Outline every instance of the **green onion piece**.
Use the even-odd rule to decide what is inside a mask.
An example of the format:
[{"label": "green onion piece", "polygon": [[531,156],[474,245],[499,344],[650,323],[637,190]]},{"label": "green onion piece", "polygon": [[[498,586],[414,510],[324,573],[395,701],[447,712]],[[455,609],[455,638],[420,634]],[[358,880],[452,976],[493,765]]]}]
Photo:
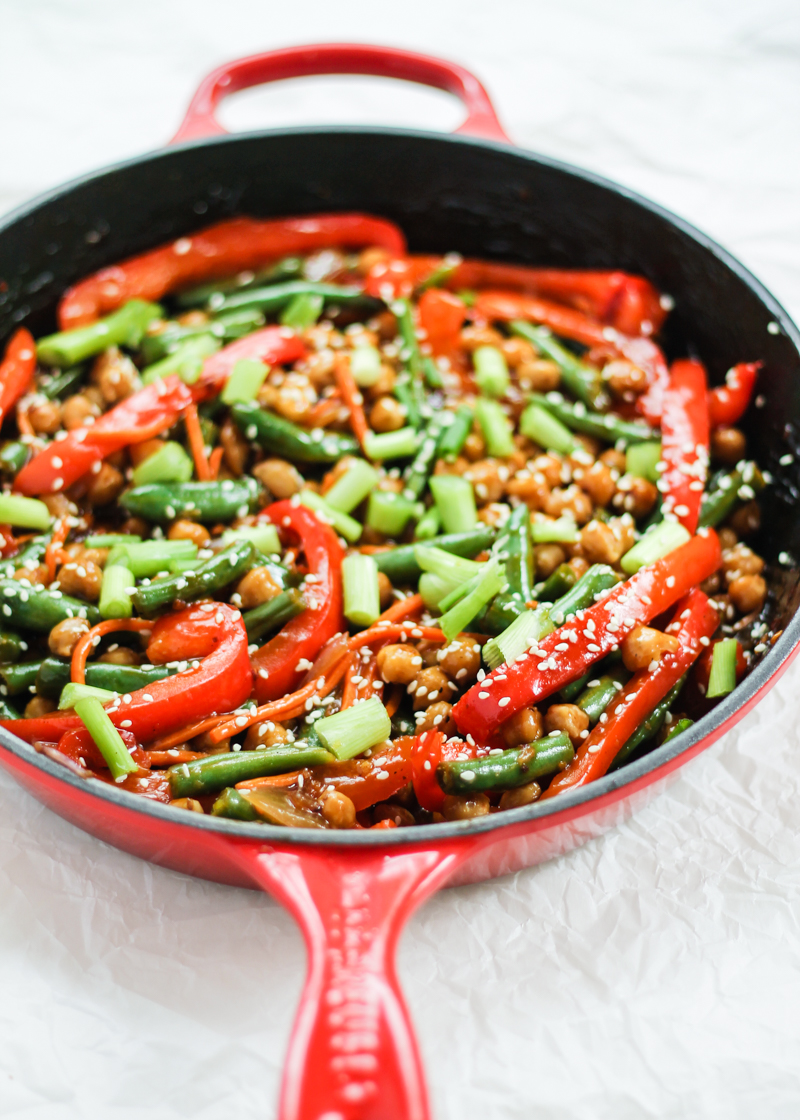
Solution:
[{"label": "green onion piece", "polygon": [[488,454],[497,457],[508,457],[514,453],[515,447],[512,436],[513,432],[512,424],[498,402],[484,398],[479,398],[475,405],[475,411],[486,443]]},{"label": "green onion piece", "polygon": [[365,451],[370,459],[379,460],[410,457],[417,451],[418,437],[416,430],[412,427],[408,426],[395,431],[377,434],[369,431],[365,440]]},{"label": "green onion piece", "polygon": [[194,469],[193,461],[179,443],[171,441],[166,443],[153,454],[139,463],[133,472],[133,485],[137,486],[160,482],[188,482],[192,477]]},{"label": "green onion piece", "polygon": [[532,541],[536,544],[553,542],[574,543],[580,539],[580,531],[572,518],[564,516],[554,520],[537,519],[532,521],[531,528]]},{"label": "green onion piece", "polygon": [[50,527],[53,518],[44,502],[10,493],[1,493],[0,498],[0,523],[8,524],[17,527],[44,530]]},{"label": "green onion piece", "polygon": [[176,373],[185,384],[193,384],[197,381],[206,358],[220,349],[221,342],[212,334],[206,333],[188,339],[182,343],[171,353],[159,361],[148,366],[142,373],[142,382],[146,385]]},{"label": "green onion piece", "polygon": [[312,491],[304,490],[299,495],[300,503],[317,513],[321,519],[332,525],[348,542],[353,543],[360,538],[362,531],[362,526],[358,521],[346,514],[334,509],[319,495]]},{"label": "green onion piece", "polygon": [[138,767],[132,758],[122,738],[98,699],[93,696],[87,696],[76,701],[74,706],[76,713],[86,727],[108,766],[112,776],[117,783],[124,780],[127,775],[137,771]]},{"label": "green onion piece", "polygon": [[519,425],[520,432],[545,449],[555,451],[560,454],[569,454],[577,448],[578,444],[570,430],[548,411],[536,403],[531,403],[522,414]]},{"label": "green onion piece", "polygon": [[317,322],[323,310],[325,298],[321,295],[307,292],[295,295],[280,315],[280,323],[297,331],[303,331]]},{"label": "green onion piece", "polygon": [[457,475],[437,475],[430,479],[429,485],[441,518],[442,525],[446,534],[466,532],[475,527],[477,523],[477,514],[472,484],[466,479]]},{"label": "green onion piece", "polygon": [[472,589],[472,584],[480,575],[483,565],[457,556],[435,547],[421,547],[415,550],[415,558],[423,571],[419,581],[419,591],[427,607],[445,610],[452,604],[443,607],[442,603],[453,593],[462,588]]},{"label": "green onion piece", "polygon": [[132,614],[131,590],[135,585],[134,576],[130,569],[118,563],[106,565],[103,574],[100,596],[98,605],[100,614],[103,619],[118,618],[130,618]]},{"label": "green onion piece", "polygon": [[422,541],[431,539],[435,537],[440,533],[441,527],[441,517],[438,508],[434,505],[427,509],[416,525],[414,536],[414,541]]},{"label": "green onion piece", "polygon": [[67,367],[75,365],[113,345],[120,345],[134,348],[138,346],[149,325],[163,314],[162,309],[156,304],[134,299],[129,301],[112,314],[87,326],[51,335],[37,342],[37,356],[43,364]]},{"label": "green onion piece", "polygon": [[391,733],[391,721],[383,704],[377,697],[371,697],[331,716],[323,717],[315,722],[314,729],[322,745],[340,761],[346,761],[385,741]]},{"label": "green onion piece", "polygon": [[421,361],[423,374],[425,381],[430,388],[441,388],[444,384],[444,380],[441,372],[432,358],[424,356]]},{"label": "green onion piece", "polygon": [[84,542],[85,548],[112,548],[119,545],[141,543],[141,537],[136,535],[120,534],[98,534],[87,537]]},{"label": "green onion piece", "polygon": [[349,513],[361,503],[376,486],[380,478],[378,471],[363,459],[355,459],[344,475],[339,478],[324,496],[329,506],[344,513]]},{"label": "green onion piece", "polygon": [[662,446],[660,441],[647,441],[636,444],[631,444],[626,451],[626,473],[644,478],[653,483],[657,483],[660,478],[657,466],[661,459]]},{"label": "green onion piece", "polygon": [[738,649],[738,640],[731,638],[720,640],[714,643],[706,697],[711,699],[727,695],[736,687],[736,665]]},{"label": "green onion piece", "polygon": [[225,546],[236,540],[249,540],[253,542],[258,550],[267,556],[281,553],[280,539],[276,527],[270,522],[262,522],[252,526],[243,526],[239,528],[226,530],[222,535],[222,542]]},{"label": "green onion piece", "polygon": [[74,708],[77,702],[88,697],[94,697],[102,704],[111,701],[117,697],[118,693],[105,689],[78,683],[70,682],[62,689],[58,704],[58,710],[66,710]]},{"label": "green onion piece", "polygon": [[423,572],[419,578],[418,585],[418,591],[422,598],[425,605],[429,609],[439,609],[442,601],[451,594],[452,587],[448,582],[439,576],[432,573]]},{"label": "green onion piece", "polygon": [[373,386],[379,379],[381,375],[381,355],[377,348],[365,345],[354,348],[350,358],[350,368],[354,379],[359,387],[365,388]]},{"label": "green onion piece", "polygon": [[490,397],[503,397],[511,384],[506,360],[501,350],[493,346],[485,345],[477,348],[473,354],[473,361],[475,372],[475,379],[482,393]]},{"label": "green onion piece", "polygon": [[620,566],[624,572],[630,575],[636,572],[642,567],[651,564],[667,555],[691,539],[689,532],[678,521],[662,521],[645,534],[621,559]]},{"label": "green onion piece", "polygon": [[438,623],[446,639],[450,642],[461,632],[465,630],[468,625],[499,591],[505,581],[505,570],[495,558],[487,562],[476,587],[440,618]]},{"label": "green onion piece", "polygon": [[371,528],[389,537],[396,538],[402,534],[409,520],[419,515],[422,508],[420,504],[394,492],[374,489],[370,495],[366,523]]},{"label": "green onion piece", "polygon": [[500,634],[488,641],[483,648],[483,659],[492,671],[502,664],[513,662],[529,649],[533,644],[554,630],[555,626],[550,617],[550,605],[542,605],[533,610],[523,612]]},{"label": "green onion piece", "polygon": [[345,557],[342,563],[342,573],[345,617],[356,626],[364,628],[372,624],[380,616],[378,569],[371,555],[353,553]]},{"label": "green onion piece", "polygon": [[249,402],[255,400],[269,372],[269,367],[259,361],[251,359],[244,359],[235,363],[228,379],[220,395],[222,402],[227,405]]},{"label": "green onion piece", "polygon": [[157,540],[118,546],[112,550],[107,559],[106,566],[121,563],[128,568],[135,578],[151,577],[162,571],[168,570],[171,561],[177,559],[192,559],[197,556],[197,546],[193,541],[181,540],[174,541],[164,540]]},{"label": "green onion piece", "polygon": [[[460,453],[471,430],[474,416],[473,409],[466,405],[460,406],[455,414],[447,413],[443,414],[443,429],[437,444],[437,456],[448,461],[454,461]],[[444,422],[449,415],[449,422]]]},{"label": "green onion piece", "polygon": [[[480,578],[480,574],[476,574],[464,583],[452,590],[439,600],[438,607],[441,613],[445,613],[453,606],[473,590],[477,585]],[[420,586],[424,580],[435,580],[441,583],[441,578],[430,573],[424,573],[420,580]]]}]

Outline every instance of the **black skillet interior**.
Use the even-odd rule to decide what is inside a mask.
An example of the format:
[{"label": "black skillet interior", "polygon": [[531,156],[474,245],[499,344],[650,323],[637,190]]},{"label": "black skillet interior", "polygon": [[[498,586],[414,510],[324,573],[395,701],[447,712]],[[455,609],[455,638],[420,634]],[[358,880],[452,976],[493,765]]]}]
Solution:
[{"label": "black skillet interior", "polygon": [[[404,229],[412,251],[458,253],[542,265],[623,269],[644,274],[676,301],[662,339],[669,357],[690,355],[702,358],[716,383],[736,361],[762,359],[765,364],[759,388],[764,403],[746,422],[750,453],[775,476],[763,502],[763,527],[756,546],[769,561],[774,626],[784,628],[800,603],[800,588],[793,558],[800,555],[800,522],[794,509],[800,488],[800,336],[783,310],[740,264],[689,225],[625,190],[588,174],[506,146],[454,137],[396,131],[335,128],[279,131],[220,138],[161,151],[85,178],[23,208],[0,224],[0,341],[23,321],[37,334],[53,329],[56,301],[66,286],[94,270],[236,213],[264,217],[338,210],[362,210],[393,219]],[[797,455],[797,462],[779,463],[789,453]]]}]

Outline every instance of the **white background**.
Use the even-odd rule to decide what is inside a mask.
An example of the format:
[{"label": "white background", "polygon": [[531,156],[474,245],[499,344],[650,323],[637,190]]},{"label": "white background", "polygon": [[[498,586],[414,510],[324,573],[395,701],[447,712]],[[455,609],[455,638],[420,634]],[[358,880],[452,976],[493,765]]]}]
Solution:
[{"label": "white background", "polygon": [[[502,881],[440,894],[413,921],[400,949],[400,969],[421,1036],[436,1120],[658,1118],[792,1119],[800,1115],[800,867],[797,704],[800,663],[739,728],[689,766],[672,787],[631,823],[561,860]],[[490,89],[509,134],[520,144],[592,168],[648,194],[714,235],[750,266],[796,317],[800,317],[800,11],[795,0],[552,1],[395,0],[391,3],[138,0],[134,3],[0,0],[0,212],[71,176],[160,145],[173,133],[198,78],[223,60],[277,46],[338,39],[381,42],[448,56],[471,67]],[[281,909],[255,893],[210,886],[147,865],[83,836],[0,777],[0,1115],[45,1120],[78,1117],[144,1118],[274,1116],[281,1062],[305,963],[298,934]],[[242,95],[224,111],[231,128],[342,120],[449,129],[459,121],[459,108],[444,95],[361,79],[324,79]]]}]

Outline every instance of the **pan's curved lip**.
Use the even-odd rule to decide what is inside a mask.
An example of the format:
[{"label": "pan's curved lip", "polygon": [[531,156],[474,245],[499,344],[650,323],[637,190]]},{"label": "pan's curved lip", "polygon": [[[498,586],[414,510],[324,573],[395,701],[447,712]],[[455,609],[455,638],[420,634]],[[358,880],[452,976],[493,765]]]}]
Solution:
[{"label": "pan's curved lip", "polygon": [[[518,826],[556,823],[558,818],[579,816],[591,803],[603,800],[645,780],[655,782],[668,773],[679,756],[692,753],[710,733],[727,731],[772,684],[800,647],[800,612],[795,614],[777,641],[740,685],[687,731],[627,766],[588,785],[563,794],[555,799],[469,821],[441,823],[375,832],[291,829],[184,812],[178,817],[170,807],[96,780],[79,778],[0,726],[0,748],[80,792],[162,821],[241,840],[256,840],[268,845],[321,846],[342,849],[417,847],[472,837]],[[247,141],[297,135],[314,136],[356,135],[416,140],[477,147],[560,171],[621,196],[665,220],[712,254],[750,288],[792,342],[800,360],[800,332],[779,302],[741,262],[706,234],[658,204],[598,174],[508,144],[465,136],[404,129],[350,126],[310,127],[263,130],[210,137],[147,153],[76,178],[17,207],[0,220],[0,232],[50,202],[95,179],[183,151]]]}]

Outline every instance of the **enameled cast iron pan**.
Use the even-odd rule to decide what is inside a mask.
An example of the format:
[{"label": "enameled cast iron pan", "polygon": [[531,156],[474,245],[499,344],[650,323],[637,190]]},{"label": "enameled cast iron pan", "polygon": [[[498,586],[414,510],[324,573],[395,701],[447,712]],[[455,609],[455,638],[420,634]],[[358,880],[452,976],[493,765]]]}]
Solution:
[{"label": "enameled cast iron pan", "polygon": [[[332,44],[271,52],[222,67],[201,84],[173,146],[84,178],[26,206],[0,223],[0,342],[22,321],[39,334],[53,329],[55,304],[65,288],[90,272],[232,214],[267,217],[339,210],[372,212],[399,223],[415,252],[452,252],[542,265],[622,269],[642,273],[676,300],[664,338],[668,354],[702,356],[716,382],[735,361],[763,359],[762,406],[747,433],[752,454],[777,480],[769,487],[759,551],[768,561],[776,628],[784,632],[742,684],[689,731],[611,776],[551,801],[471,821],[378,832],[319,832],[246,824],[174,810],[101,783],[80,779],[0,729],[0,761],[30,793],[82,829],[129,852],[179,871],[233,885],[264,888],[292,911],[303,930],[309,951],[308,977],[287,1058],[280,1109],[281,1120],[426,1120],[428,1109],[419,1056],[394,969],[395,946],[405,919],[437,887],[505,874],[567,850],[616,823],[644,796],[741,718],[785,670],[798,647],[800,590],[792,556],[800,556],[797,467],[777,463],[787,451],[800,454],[800,335],[781,307],[737,261],[686,223],[627,191],[594,176],[511,147],[478,80],[458,66],[403,51]],[[224,95],[265,81],[321,73],[359,73],[403,78],[449,90],[465,102],[468,117],[455,136],[392,129],[306,128],[227,136],[212,114]]]}]

